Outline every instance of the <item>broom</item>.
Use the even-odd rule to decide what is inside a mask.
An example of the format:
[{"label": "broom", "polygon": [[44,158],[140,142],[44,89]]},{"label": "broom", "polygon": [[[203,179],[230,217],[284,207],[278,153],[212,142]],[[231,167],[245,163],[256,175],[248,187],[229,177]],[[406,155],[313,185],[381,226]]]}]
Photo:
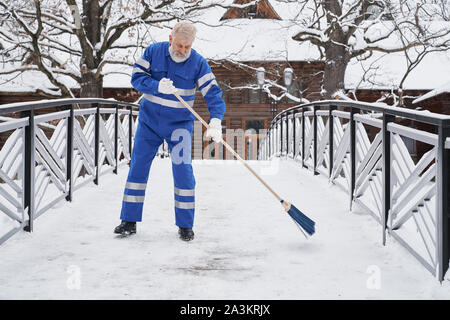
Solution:
[{"label": "broom", "polygon": [[[292,204],[282,199],[261,177],[250,167],[246,161],[239,156],[229,144],[221,139],[221,143],[256,177],[281,203],[285,210],[294,221],[301,231],[307,237],[303,230],[310,235],[313,235],[315,231],[315,222],[309,218],[304,214],[297,208]],[[177,98],[208,130],[210,128],[209,124],[202,119],[184,100],[176,91],[172,94],[174,94]]]}]

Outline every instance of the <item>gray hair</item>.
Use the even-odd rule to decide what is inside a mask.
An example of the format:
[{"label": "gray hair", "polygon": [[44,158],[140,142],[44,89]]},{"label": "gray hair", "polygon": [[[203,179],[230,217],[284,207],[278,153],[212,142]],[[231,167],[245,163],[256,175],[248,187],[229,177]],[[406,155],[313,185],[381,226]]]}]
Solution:
[{"label": "gray hair", "polygon": [[180,36],[188,40],[194,41],[196,34],[197,30],[195,26],[191,23],[187,21],[182,21],[178,23],[177,23],[172,30],[172,37]]}]

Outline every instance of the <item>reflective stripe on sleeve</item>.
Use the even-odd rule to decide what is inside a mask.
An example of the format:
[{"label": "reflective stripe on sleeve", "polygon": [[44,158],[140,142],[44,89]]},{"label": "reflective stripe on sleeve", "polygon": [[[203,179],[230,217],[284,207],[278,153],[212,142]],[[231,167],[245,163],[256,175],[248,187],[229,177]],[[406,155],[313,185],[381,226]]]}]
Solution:
[{"label": "reflective stripe on sleeve", "polygon": [[147,72],[137,67],[135,67],[134,69],[133,67],[132,73],[147,73]]},{"label": "reflective stripe on sleeve", "polygon": [[197,82],[198,83],[198,87],[200,87],[208,81],[214,79],[215,79],[215,77],[213,73],[210,73],[206,74],[200,78]]},{"label": "reflective stripe on sleeve", "polygon": [[201,90],[202,95],[205,96],[209,90],[213,85],[218,85],[216,80],[211,81],[207,86],[206,86],[202,89]]},{"label": "reflective stripe on sleeve", "polygon": [[150,63],[141,57],[137,59],[135,63],[138,64],[143,67],[147,69],[150,69]]}]

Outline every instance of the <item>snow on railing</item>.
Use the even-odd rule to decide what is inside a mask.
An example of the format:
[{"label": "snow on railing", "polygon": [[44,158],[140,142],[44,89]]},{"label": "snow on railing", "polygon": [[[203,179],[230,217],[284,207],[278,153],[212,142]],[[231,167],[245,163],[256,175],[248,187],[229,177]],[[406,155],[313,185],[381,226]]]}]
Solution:
[{"label": "snow on railing", "polygon": [[[0,244],[21,230],[32,231],[34,220],[58,202],[64,199],[71,201],[73,192],[91,181],[98,185],[100,176],[112,171],[117,173],[118,166],[127,163],[130,159],[133,137],[135,131],[138,105],[108,99],[82,98],[80,99],[66,99],[48,100],[0,105],[0,139],[0,181],[0,226]],[[43,108],[54,108],[60,111],[37,115]],[[93,107],[80,109],[79,105],[87,104]]]},{"label": "snow on railing", "polygon": [[[358,205],[370,213],[381,226],[382,243],[386,245],[386,234],[390,235],[402,245],[426,268],[441,281],[449,267],[450,247],[449,219],[450,211],[449,195],[450,191],[450,116],[377,104],[328,100],[299,105],[281,112],[274,118],[259,150],[259,159],[269,159],[273,157],[286,157],[298,162],[300,166],[328,177],[330,182],[344,189],[348,194],[351,211],[353,205]],[[418,128],[428,127],[429,132]],[[421,124],[416,129],[413,124]]]}]

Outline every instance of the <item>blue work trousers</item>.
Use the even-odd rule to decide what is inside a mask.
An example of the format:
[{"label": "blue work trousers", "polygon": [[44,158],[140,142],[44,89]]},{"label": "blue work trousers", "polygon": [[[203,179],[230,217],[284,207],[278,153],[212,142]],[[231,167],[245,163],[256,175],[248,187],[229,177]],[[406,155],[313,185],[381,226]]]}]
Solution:
[{"label": "blue work trousers", "polygon": [[142,221],[142,213],[148,179],[151,165],[160,145],[161,145],[165,139],[169,147],[172,163],[172,169],[174,185],[174,200],[175,224],[180,227],[187,228],[193,228],[195,205],[195,180],[192,167],[191,155],[193,120],[175,121],[168,120],[163,117],[158,117],[157,121],[155,120],[150,123],[139,120],[135,136],[129,172],[125,188],[120,219],[127,221]]}]

